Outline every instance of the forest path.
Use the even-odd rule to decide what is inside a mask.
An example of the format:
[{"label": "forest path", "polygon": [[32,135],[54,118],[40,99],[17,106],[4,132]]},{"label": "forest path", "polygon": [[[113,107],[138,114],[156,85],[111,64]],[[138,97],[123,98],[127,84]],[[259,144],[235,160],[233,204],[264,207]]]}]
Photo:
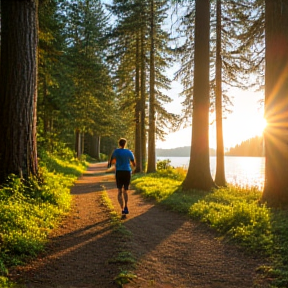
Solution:
[{"label": "forest path", "polygon": [[19,267],[11,272],[11,279],[21,283],[26,288],[96,288],[117,287],[113,280],[121,271],[122,266],[116,261],[111,261],[122,248],[136,259],[136,264],[133,270],[133,274],[138,276],[136,280],[123,286],[127,288],[137,287],[174,288],[199,288],[268,287],[257,273],[256,268],[264,264],[262,259],[246,254],[240,249],[217,239],[217,234],[203,224],[190,220],[182,215],[166,210],[162,207],[144,199],[133,190],[129,190],[129,201],[128,205],[130,213],[122,223],[129,237],[120,237],[112,226],[109,212],[106,206],[102,204],[101,196],[104,187],[116,211],[120,214],[120,209],[117,200],[117,191],[115,183],[114,174],[106,173],[107,163],[96,163],[90,165],[86,172],[77,181],[71,192],[73,199],[73,208],[71,212],[63,221],[60,226],[51,233],[45,253],[25,266]]}]

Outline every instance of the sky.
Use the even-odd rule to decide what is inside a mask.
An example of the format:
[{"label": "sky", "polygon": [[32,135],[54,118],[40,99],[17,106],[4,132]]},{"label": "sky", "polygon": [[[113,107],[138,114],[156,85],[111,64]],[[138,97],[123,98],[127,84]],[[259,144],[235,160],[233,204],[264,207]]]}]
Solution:
[{"label": "sky", "polygon": [[[259,100],[263,99],[264,95],[263,93],[243,90],[239,89],[235,89],[229,92],[229,96],[233,96],[232,101],[234,106],[232,108],[233,112],[227,115],[227,119],[223,119],[223,128],[224,146],[226,150],[250,138],[261,135],[266,123],[263,119],[263,107],[259,104]],[[191,137],[192,133],[191,122],[189,126],[174,133],[170,133],[166,138],[166,141],[157,140],[156,145],[157,148],[169,149],[178,147],[191,146]],[[177,82],[173,82],[171,90],[166,93],[173,99],[173,102],[166,105],[167,111],[180,114],[182,108],[181,103],[184,99],[177,94],[181,91],[181,86]],[[209,127],[210,140],[209,147],[216,149],[216,129],[215,123]]]}]

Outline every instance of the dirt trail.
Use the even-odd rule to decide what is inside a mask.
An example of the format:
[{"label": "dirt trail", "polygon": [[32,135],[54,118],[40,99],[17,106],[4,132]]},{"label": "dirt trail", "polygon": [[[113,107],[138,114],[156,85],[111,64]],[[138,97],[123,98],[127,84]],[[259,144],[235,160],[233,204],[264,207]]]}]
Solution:
[{"label": "dirt trail", "polygon": [[[203,224],[195,222],[143,199],[132,189],[129,193],[129,207],[130,213],[123,223],[132,235],[126,248],[137,258],[137,264],[133,272],[137,276],[137,281],[123,286],[127,288],[137,287],[178,288],[199,288],[268,287],[256,273],[256,268],[263,264],[263,260],[254,256],[250,256],[234,246],[217,240],[217,235]],[[104,187],[117,212],[120,212],[115,185],[114,175],[105,173],[106,163],[91,164],[86,173],[79,179],[71,190],[74,205],[71,213],[63,221],[60,227],[50,235],[50,240],[45,253],[27,265],[16,269],[11,272],[11,278],[21,283],[27,288],[100,288],[117,287],[113,279],[119,272],[119,266],[109,263],[118,251],[119,239],[112,230],[108,211],[101,201],[101,193]]]}]

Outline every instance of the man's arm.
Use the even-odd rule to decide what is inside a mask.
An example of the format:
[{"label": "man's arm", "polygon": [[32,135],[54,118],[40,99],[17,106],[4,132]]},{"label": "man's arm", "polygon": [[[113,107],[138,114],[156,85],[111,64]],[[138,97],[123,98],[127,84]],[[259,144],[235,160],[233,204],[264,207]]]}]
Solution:
[{"label": "man's arm", "polygon": [[136,168],[136,164],[135,159],[132,161],[131,162],[134,168],[135,166]]},{"label": "man's arm", "polygon": [[116,158],[114,154],[115,150],[114,150],[112,154],[110,159],[110,163],[111,165],[116,163]]},{"label": "man's arm", "polygon": [[111,164],[115,164],[116,162],[116,158],[112,158],[112,156],[110,162]]}]

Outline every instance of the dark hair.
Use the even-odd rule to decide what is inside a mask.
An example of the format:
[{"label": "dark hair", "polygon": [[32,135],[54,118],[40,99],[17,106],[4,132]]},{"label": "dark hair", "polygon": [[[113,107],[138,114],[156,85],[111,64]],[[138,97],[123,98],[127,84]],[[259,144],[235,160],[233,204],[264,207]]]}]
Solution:
[{"label": "dark hair", "polygon": [[119,146],[124,148],[126,144],[127,140],[125,138],[121,138],[118,143],[119,143]]}]

